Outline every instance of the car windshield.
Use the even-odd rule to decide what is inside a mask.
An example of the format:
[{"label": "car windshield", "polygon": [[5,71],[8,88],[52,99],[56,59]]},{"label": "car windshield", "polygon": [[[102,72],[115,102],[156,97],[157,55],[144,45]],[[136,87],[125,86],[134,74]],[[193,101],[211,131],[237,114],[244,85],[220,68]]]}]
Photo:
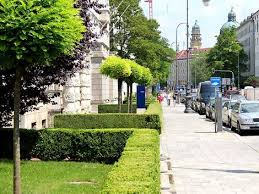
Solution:
[{"label": "car windshield", "polygon": [[232,94],[231,97],[232,100],[246,100],[246,98],[244,96],[235,94]]},{"label": "car windshield", "polygon": [[202,85],[201,87],[201,91],[200,92],[202,97],[205,98],[210,98],[215,96],[215,91],[214,87],[213,87],[210,85]]},{"label": "car windshield", "polygon": [[259,103],[248,103],[246,104],[242,104],[241,107],[241,113],[248,113],[259,112]]},{"label": "car windshield", "polygon": [[232,107],[237,103],[235,102],[231,102],[230,109],[234,108]]}]

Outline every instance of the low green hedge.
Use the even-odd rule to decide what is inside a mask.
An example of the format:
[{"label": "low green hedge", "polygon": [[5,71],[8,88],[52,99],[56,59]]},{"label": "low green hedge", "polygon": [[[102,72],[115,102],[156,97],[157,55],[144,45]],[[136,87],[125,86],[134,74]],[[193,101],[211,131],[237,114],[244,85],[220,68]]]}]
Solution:
[{"label": "low green hedge", "polygon": [[163,128],[163,114],[162,107],[160,103],[156,101],[157,102],[153,102],[150,104],[145,112],[145,114],[149,115],[150,114],[155,114],[159,115],[161,128]]},{"label": "low green hedge", "polygon": [[112,128],[144,128],[157,129],[159,132],[161,129],[161,125],[160,118],[158,114],[143,114],[121,113],[103,113],[101,114],[69,114],[55,115],[54,122],[54,127],[57,128],[66,128],[89,129]]},{"label": "low green hedge", "polygon": [[[99,162],[112,163],[118,160],[123,150],[127,140],[132,133],[132,130],[120,129],[107,129],[103,130],[99,129],[91,130],[57,129],[37,130],[21,130],[21,159],[29,159],[33,156],[42,160],[63,160],[68,158],[75,161]],[[0,154],[0,158],[12,158],[12,129],[0,129],[0,143],[1,149]]]},{"label": "low green hedge", "polygon": [[132,193],[160,194],[160,165],[159,142],[159,135],[157,131],[153,130],[134,130],[133,134],[128,140],[126,146],[122,155],[118,162],[114,166],[113,170],[108,174],[108,177],[102,193],[106,193],[110,194],[119,193],[123,194],[126,193]]},{"label": "low green hedge", "polygon": [[[35,146],[37,141],[39,138],[39,131],[33,130],[24,129],[20,129],[20,142],[21,146],[20,148],[21,152],[21,157],[22,159],[26,159],[31,158],[31,152]],[[0,158],[4,158],[11,159],[13,158],[13,129],[7,128],[3,128],[5,129],[0,129]]]},{"label": "low green hedge", "polygon": [[[102,105],[98,105],[98,113],[116,113],[120,112],[118,110],[118,105],[116,104],[100,104]],[[122,107],[121,113],[128,113],[128,105],[126,104],[124,104],[120,107]],[[132,113],[136,113],[137,108],[136,104],[133,104],[133,106]]]}]

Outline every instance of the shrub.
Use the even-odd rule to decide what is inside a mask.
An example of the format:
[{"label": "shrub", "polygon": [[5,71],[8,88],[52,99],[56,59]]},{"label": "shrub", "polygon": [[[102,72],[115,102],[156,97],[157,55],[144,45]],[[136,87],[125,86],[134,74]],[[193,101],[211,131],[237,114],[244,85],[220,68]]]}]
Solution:
[{"label": "shrub", "polygon": [[[116,104],[100,104],[102,105],[98,105],[98,113],[117,113],[119,112],[118,107],[118,105]],[[121,108],[122,108],[121,113],[127,113],[128,111],[128,106],[127,104],[123,104]],[[134,103],[133,106],[133,113],[136,113],[137,106]]]},{"label": "shrub", "polygon": [[147,128],[156,129],[159,131],[161,130],[161,126],[160,119],[158,114],[142,114],[120,113],[113,113],[111,114],[69,114],[55,115],[54,122],[54,127],[57,128],[66,128],[89,129],[112,128]]},{"label": "shrub", "polygon": [[163,114],[162,107],[160,103],[156,101],[157,102],[153,102],[150,104],[145,112],[145,114],[155,114],[159,115],[160,121],[160,127],[163,128]]},{"label": "shrub", "polygon": [[[112,163],[118,160],[123,150],[127,140],[132,133],[132,130],[128,129],[122,129],[88,130],[58,129],[49,129],[45,130],[38,131],[34,130],[21,130],[21,159],[29,159],[32,157],[36,157],[42,160],[62,160],[68,158],[72,160],[81,161],[99,162]],[[4,130],[0,130],[0,137],[1,147],[0,158],[12,158],[12,129]]]},{"label": "shrub", "polygon": [[156,193],[156,194],[160,193],[160,165],[159,142],[159,137],[158,132],[154,130],[149,130],[141,129],[139,130],[134,130],[133,134],[128,140],[126,146],[122,155],[118,162],[114,166],[113,170],[109,174],[102,193],[111,193],[109,194],[118,193],[148,193],[146,194]]},{"label": "shrub", "polygon": [[[24,129],[20,129],[21,152],[21,158],[23,159],[27,159],[31,158],[31,153],[36,143],[39,138],[39,131],[33,130]],[[13,129],[7,128],[3,128],[5,129],[0,129],[0,158],[5,158],[12,159],[13,157]]]}]

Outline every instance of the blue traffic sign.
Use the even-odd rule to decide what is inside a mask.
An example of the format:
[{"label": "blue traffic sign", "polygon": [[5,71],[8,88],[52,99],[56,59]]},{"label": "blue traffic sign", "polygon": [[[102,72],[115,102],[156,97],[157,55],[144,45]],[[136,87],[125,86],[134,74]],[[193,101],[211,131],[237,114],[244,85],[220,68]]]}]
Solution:
[{"label": "blue traffic sign", "polygon": [[221,77],[212,77],[210,78],[211,84],[212,86],[216,87],[220,87],[221,85]]}]

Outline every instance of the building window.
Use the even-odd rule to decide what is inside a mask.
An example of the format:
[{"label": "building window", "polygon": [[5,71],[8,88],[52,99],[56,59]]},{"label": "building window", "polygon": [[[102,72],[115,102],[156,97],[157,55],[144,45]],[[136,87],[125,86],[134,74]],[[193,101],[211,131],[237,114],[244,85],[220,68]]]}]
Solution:
[{"label": "building window", "polygon": [[36,129],[37,124],[35,123],[37,122],[33,122],[32,124],[31,122],[31,129]]},{"label": "building window", "polygon": [[46,119],[42,120],[42,128],[46,128],[46,120],[44,120]]}]

